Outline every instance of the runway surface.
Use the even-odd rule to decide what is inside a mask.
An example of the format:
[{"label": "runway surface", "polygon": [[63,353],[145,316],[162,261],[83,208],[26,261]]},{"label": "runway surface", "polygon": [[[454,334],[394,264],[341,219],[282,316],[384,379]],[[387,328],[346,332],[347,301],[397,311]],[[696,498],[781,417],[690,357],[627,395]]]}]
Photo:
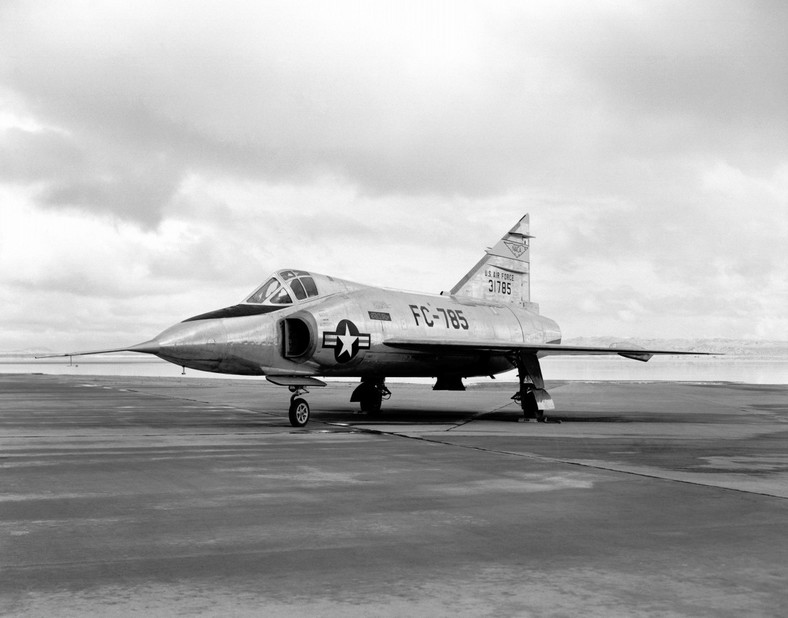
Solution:
[{"label": "runway surface", "polygon": [[677,383],[549,383],[562,424],[519,423],[511,385],[493,383],[461,392],[432,392],[428,386],[399,384],[377,420],[355,413],[350,384],[333,384],[308,394],[314,417],[305,430],[292,429],[285,416],[289,392],[261,381],[203,379],[0,375],[0,613],[7,615],[265,615],[782,616],[788,603],[788,386]]}]

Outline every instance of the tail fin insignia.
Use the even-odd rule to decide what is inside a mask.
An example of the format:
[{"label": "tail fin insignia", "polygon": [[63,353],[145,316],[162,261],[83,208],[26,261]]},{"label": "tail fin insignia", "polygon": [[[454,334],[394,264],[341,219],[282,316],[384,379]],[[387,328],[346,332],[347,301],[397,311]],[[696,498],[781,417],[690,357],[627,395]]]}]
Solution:
[{"label": "tail fin insignia", "polygon": [[504,241],[504,243],[509,249],[515,257],[519,259],[528,249],[527,241],[521,244],[509,241]]}]

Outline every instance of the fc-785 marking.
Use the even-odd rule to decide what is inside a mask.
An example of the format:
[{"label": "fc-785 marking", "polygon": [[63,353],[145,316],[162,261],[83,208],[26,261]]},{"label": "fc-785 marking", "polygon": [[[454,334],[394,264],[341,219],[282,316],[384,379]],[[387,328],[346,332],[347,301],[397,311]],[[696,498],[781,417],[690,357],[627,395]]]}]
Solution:
[{"label": "fc-785 marking", "polygon": [[[448,328],[467,330],[469,329],[469,324],[467,320],[463,315],[462,310],[455,310],[438,307],[434,308],[437,313],[432,313],[428,307],[411,304],[409,307],[416,324],[418,327],[420,318],[426,326],[433,327],[442,323]],[[439,318],[443,315],[443,321]]]},{"label": "fc-785 marking", "polygon": [[379,412],[382,400],[391,394],[385,384],[386,377],[436,377],[435,390],[464,390],[462,379],[473,376],[489,376],[516,368],[520,385],[513,398],[518,401],[526,418],[545,420],[544,411],[554,407],[543,380],[539,359],[548,355],[618,355],[646,362],[653,354],[697,354],[666,350],[645,350],[632,346],[590,347],[561,345],[561,332],[555,321],[540,315],[538,305],[530,300],[530,268],[529,223],[527,214],[517,222],[447,294],[433,295],[387,290],[301,270],[286,269],[275,272],[246,299],[235,305],[198,315],[174,325],[147,342],[121,348],[64,354],[59,356],[129,351],[151,354],[178,365],[204,371],[232,374],[265,376],[271,382],[288,387],[292,392],[289,417],[292,426],[306,426],[311,412],[308,404],[301,396],[309,386],[325,386],[318,376],[361,378],[351,397],[367,413]]}]

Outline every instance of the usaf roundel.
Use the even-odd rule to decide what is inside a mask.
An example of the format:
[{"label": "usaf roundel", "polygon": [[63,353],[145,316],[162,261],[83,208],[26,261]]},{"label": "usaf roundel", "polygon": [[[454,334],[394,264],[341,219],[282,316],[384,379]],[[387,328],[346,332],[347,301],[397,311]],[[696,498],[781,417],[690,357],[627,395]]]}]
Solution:
[{"label": "usaf roundel", "polygon": [[335,360],[339,363],[346,363],[354,359],[358,354],[360,350],[365,350],[370,348],[370,334],[360,333],[355,324],[349,320],[343,319],[338,324],[335,332],[327,331],[323,333],[323,348],[333,348]]}]

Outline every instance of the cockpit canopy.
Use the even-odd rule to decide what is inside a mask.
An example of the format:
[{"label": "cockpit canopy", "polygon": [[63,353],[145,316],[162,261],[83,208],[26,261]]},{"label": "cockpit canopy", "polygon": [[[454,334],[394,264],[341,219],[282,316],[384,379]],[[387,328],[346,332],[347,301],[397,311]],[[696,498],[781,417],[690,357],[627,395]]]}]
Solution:
[{"label": "cockpit canopy", "polygon": [[293,304],[312,299],[318,296],[326,297],[336,293],[346,292],[363,288],[361,285],[327,276],[295,269],[285,269],[274,273],[246,299],[235,305],[188,318],[185,322],[210,319],[220,319],[242,317],[265,314],[277,311]]},{"label": "cockpit canopy", "polygon": [[318,295],[318,290],[313,277],[308,272],[299,270],[282,270],[277,272],[244,301],[243,303],[269,305],[285,305],[293,303],[293,295],[298,300],[304,300]]}]

